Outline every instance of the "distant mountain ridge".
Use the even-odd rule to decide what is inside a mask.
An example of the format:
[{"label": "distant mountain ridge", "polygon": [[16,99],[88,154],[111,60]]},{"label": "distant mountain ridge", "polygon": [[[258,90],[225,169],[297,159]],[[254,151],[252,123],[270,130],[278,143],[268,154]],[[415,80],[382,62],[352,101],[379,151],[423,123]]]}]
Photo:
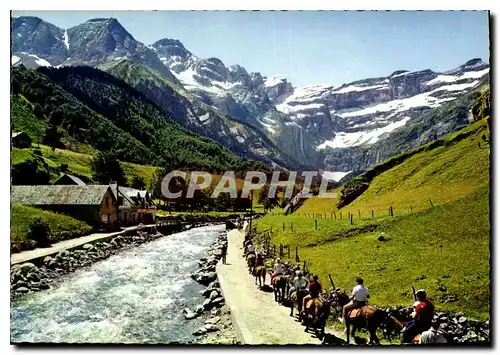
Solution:
[{"label": "distant mountain ridge", "polygon": [[[385,77],[363,79],[337,86],[329,85],[313,85],[296,88],[284,78],[264,77],[258,73],[249,73],[239,65],[227,66],[218,58],[201,59],[187,49],[180,40],[165,38],[147,46],[136,40],[114,19],[93,19],[65,31],[34,17],[20,17],[13,20],[12,45],[13,65],[24,64],[29,67],[84,64],[99,67],[121,78],[145,94],[171,114],[172,118],[191,130],[215,140],[232,151],[252,157],[258,157],[268,163],[290,168],[309,167],[344,172],[363,169],[387,157],[388,153],[411,148],[432,137],[445,135],[464,126],[463,117],[446,117],[436,121],[435,117],[443,117],[442,106],[470,104],[463,98],[489,80],[489,64],[476,58],[452,70],[441,73],[426,70],[411,72],[400,69]],[[439,129],[429,128],[429,122],[434,122]]]}]

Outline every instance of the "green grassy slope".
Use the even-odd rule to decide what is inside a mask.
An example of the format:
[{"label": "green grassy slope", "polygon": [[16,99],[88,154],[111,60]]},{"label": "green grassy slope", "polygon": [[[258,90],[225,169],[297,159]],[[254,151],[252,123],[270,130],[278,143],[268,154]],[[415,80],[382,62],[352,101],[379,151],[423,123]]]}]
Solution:
[{"label": "green grassy slope", "polygon": [[[37,162],[39,170],[45,171],[50,176],[49,181],[54,182],[60,175],[60,170],[61,164],[67,164],[68,168],[67,172],[74,175],[85,178],[92,181],[92,155],[80,153],[68,150],[55,148],[55,150],[47,146],[40,144],[40,148],[36,145],[29,149],[24,149],[12,148],[12,165],[14,169],[17,166],[33,160]],[[120,162],[125,174],[128,185],[137,176],[144,180],[147,186],[153,182],[154,174],[158,167],[147,165],[142,165],[125,162]]]},{"label": "green grassy slope", "polygon": [[78,237],[91,231],[91,227],[85,223],[69,216],[22,205],[16,204],[12,204],[11,209],[11,251],[16,252],[22,250],[31,249],[35,246],[35,242],[27,237],[30,221],[36,217],[40,217],[50,225],[51,231],[50,239],[54,243],[59,241]]},{"label": "green grassy slope", "polygon": [[[312,272],[318,273],[324,284],[328,282],[328,273],[332,274],[336,285],[346,288],[354,287],[354,277],[362,275],[373,294],[372,303],[379,305],[411,305],[410,285],[427,289],[429,294],[436,302],[439,309],[462,312],[484,319],[488,317],[489,303],[489,149],[479,149],[478,144],[488,132],[484,119],[445,138],[439,143],[434,142],[408,154],[403,159],[399,155],[393,163],[384,162],[386,168],[374,167],[366,190],[352,202],[339,210],[335,209],[337,200],[321,200],[316,197],[308,200],[295,214],[288,216],[267,215],[256,223],[258,230],[273,230],[273,242],[298,246],[301,259],[309,261]],[[387,207],[394,205],[395,217],[388,216]],[[317,217],[317,231],[312,213],[322,213],[322,218]],[[376,239],[383,234],[389,241],[381,242]],[[444,303],[451,295],[456,296],[456,301]],[[346,218],[350,211],[353,215],[353,224]],[[430,206],[429,198],[433,201],[434,207]],[[374,218],[370,217],[373,208]]]}]

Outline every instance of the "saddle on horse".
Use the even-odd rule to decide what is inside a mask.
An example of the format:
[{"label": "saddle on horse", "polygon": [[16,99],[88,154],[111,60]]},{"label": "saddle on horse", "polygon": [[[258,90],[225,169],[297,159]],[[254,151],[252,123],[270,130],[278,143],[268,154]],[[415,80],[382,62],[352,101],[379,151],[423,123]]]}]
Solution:
[{"label": "saddle on horse", "polygon": [[351,320],[353,320],[358,316],[361,311],[361,309],[367,305],[366,302],[356,302],[354,308],[349,309],[347,312],[347,318]]}]

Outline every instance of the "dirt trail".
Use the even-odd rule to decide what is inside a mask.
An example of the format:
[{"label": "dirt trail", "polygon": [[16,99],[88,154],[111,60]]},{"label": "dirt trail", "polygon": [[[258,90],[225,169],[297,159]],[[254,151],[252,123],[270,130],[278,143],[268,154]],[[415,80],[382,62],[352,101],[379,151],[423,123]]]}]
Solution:
[{"label": "dirt trail", "polygon": [[[217,264],[217,270],[218,276],[226,303],[230,307],[234,324],[243,344],[321,344],[320,340],[311,334],[304,331],[304,327],[293,318],[289,316],[289,309],[277,304],[272,293],[261,291],[255,284],[254,279],[249,273],[244,259],[242,255],[243,231],[233,230],[228,233],[228,244],[227,265]],[[268,274],[266,281],[266,286],[271,282]]]}]

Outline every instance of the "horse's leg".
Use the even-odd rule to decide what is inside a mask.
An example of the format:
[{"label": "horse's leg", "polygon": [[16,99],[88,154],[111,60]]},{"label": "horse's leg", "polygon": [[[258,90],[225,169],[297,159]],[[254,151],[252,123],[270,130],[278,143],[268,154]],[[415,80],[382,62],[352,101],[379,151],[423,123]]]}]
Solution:
[{"label": "horse's leg", "polygon": [[293,318],[294,304],[292,300],[291,299],[290,302],[290,316],[292,316]]},{"label": "horse's leg", "polygon": [[348,322],[346,322],[346,343],[349,344],[350,342],[350,323]]}]

